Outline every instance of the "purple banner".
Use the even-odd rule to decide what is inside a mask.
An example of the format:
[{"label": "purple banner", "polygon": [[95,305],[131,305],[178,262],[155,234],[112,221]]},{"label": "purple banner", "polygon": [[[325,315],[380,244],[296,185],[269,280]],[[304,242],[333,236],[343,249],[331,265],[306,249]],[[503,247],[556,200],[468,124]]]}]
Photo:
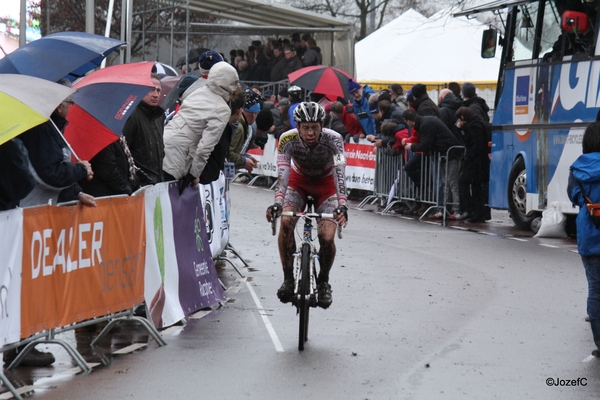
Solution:
[{"label": "purple banner", "polygon": [[180,197],[177,185],[170,185],[169,192],[173,218],[173,232],[179,275],[179,298],[182,309],[186,315],[203,308],[211,306],[225,299],[223,291],[217,276],[208,240],[201,199],[199,191],[187,188]]}]

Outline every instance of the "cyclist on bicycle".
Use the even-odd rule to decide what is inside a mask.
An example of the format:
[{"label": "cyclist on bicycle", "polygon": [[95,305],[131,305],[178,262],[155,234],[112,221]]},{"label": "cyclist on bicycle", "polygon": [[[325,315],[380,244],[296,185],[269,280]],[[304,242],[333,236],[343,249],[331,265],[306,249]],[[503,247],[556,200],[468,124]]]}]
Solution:
[{"label": "cyclist on bicycle", "polygon": [[[277,161],[278,171],[278,179],[275,191],[275,203],[267,209],[266,217],[269,222],[283,211],[303,211],[307,196],[313,197],[316,213],[333,213],[336,220],[322,219],[318,221],[318,237],[320,245],[319,253],[320,269],[317,280],[318,288],[318,305],[323,308],[328,308],[332,302],[331,287],[329,283],[329,273],[335,257],[336,249],[334,241],[337,223],[345,227],[347,222],[347,198],[345,182],[345,162],[342,136],[334,131],[323,127],[325,113],[322,107],[314,102],[302,102],[296,108],[293,115],[298,127],[282,134],[279,140]],[[284,282],[276,293],[282,303],[291,302],[294,292],[293,257],[296,247],[294,233],[297,217],[282,217],[278,243],[284,276]]]}]

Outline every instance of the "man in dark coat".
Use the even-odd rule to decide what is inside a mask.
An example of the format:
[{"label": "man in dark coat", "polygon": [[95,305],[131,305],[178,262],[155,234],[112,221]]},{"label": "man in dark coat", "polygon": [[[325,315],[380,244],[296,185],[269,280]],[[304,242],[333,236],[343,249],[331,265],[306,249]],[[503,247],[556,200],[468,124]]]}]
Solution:
[{"label": "man in dark coat", "polygon": [[431,100],[427,92],[425,85],[421,84],[417,84],[412,87],[411,92],[407,99],[410,104],[416,111],[418,116],[434,116],[438,118],[442,119],[441,113],[438,107],[433,100]]},{"label": "man in dark coat", "polygon": [[0,146],[0,211],[8,210],[18,206],[20,200],[26,196],[34,187],[35,182],[33,177],[29,171],[28,164],[22,150],[22,146],[15,140],[10,140]]},{"label": "man in dark coat", "polygon": [[442,119],[446,125],[458,139],[461,145],[464,143],[461,131],[457,128],[456,123],[457,119],[455,113],[463,105],[463,101],[455,96],[451,90],[447,88],[441,90],[438,98],[439,102],[438,105],[442,115]]},{"label": "man in dark coat", "polygon": [[71,162],[70,153],[67,149],[64,140],[56,130],[52,123],[62,131],[67,123],[66,117],[73,102],[69,98],[59,105],[51,115],[51,120],[28,130],[19,136],[27,152],[30,171],[36,181],[35,187],[20,203],[21,207],[45,204],[51,199],[53,203],[80,200],[84,205],[95,206],[95,201],[93,197],[83,192],[77,182],[93,174],[90,163],[86,161],[80,161],[75,164]]},{"label": "man in dark coat", "polygon": [[488,113],[490,109],[485,100],[476,94],[476,88],[474,84],[470,82],[465,82],[462,86],[462,93],[464,101],[463,105],[470,108],[482,121],[486,122],[490,122],[489,114]]},{"label": "man in dark coat", "polygon": [[300,59],[296,54],[296,50],[292,48],[287,46],[284,49],[284,54],[286,61],[284,71],[286,76],[291,73],[304,67]]},{"label": "man in dark coat", "polygon": [[281,47],[273,47],[273,58],[269,61],[270,77],[272,82],[276,82],[278,81],[287,79],[287,76],[285,72],[286,59],[283,54],[283,51]]},{"label": "man in dark coat", "polygon": [[[437,167],[438,155],[445,156],[450,148],[454,146],[459,146],[458,140],[441,119],[431,116],[422,117],[417,115],[414,110],[407,110],[402,114],[408,126],[415,129],[419,135],[420,143],[407,143],[404,148],[413,152],[423,152],[429,155],[433,155],[432,160],[432,170],[435,171],[439,168],[440,186],[438,201],[438,206],[443,205],[443,186],[447,183],[449,190],[446,199],[447,203],[451,194],[452,202],[457,205],[453,208],[456,210],[450,214],[458,218],[459,190],[458,180],[459,176],[459,160],[463,153],[457,150],[451,151],[448,155],[448,159]],[[443,218],[443,211],[439,211],[433,215],[436,218]],[[447,167],[448,182],[444,182]]]},{"label": "man in dark coat", "polygon": [[94,173],[94,178],[91,180],[82,179],[79,183],[82,188],[85,192],[97,197],[109,196],[123,194],[131,195],[138,187],[138,180],[132,160],[127,154],[128,150],[126,143],[123,137],[106,147],[90,160]]},{"label": "man in dark coat", "polygon": [[161,84],[159,78],[156,74],[152,74],[152,80],[155,86],[144,98],[138,105],[125,124],[123,132],[136,165],[141,169],[138,172],[139,182],[141,186],[150,185],[163,181],[162,166],[164,155],[164,149],[163,136],[165,115],[163,110],[159,105],[161,89]]}]

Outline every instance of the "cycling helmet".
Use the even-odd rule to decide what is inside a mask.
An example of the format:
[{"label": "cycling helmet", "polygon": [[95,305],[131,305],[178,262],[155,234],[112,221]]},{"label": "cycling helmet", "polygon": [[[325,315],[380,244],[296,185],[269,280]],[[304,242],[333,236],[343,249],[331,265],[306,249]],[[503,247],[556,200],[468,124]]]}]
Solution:
[{"label": "cycling helmet", "polygon": [[293,118],[296,123],[307,122],[323,122],[325,118],[325,112],[323,108],[318,104],[314,102],[303,102],[298,104],[293,113]]},{"label": "cycling helmet", "polygon": [[289,95],[290,94],[296,94],[299,96],[300,96],[302,92],[302,88],[298,87],[300,86],[292,85],[287,90]]}]

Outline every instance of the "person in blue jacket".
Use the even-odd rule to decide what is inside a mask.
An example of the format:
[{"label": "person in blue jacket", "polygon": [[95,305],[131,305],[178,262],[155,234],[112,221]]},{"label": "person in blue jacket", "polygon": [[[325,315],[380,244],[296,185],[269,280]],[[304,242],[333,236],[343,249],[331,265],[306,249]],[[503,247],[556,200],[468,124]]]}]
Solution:
[{"label": "person in blue jacket", "polygon": [[359,121],[363,129],[365,135],[373,135],[377,133],[375,121],[370,112],[370,108],[368,100],[373,91],[365,85],[365,89],[359,84],[352,80],[348,80],[348,90],[354,99],[353,102],[354,113]]},{"label": "person in blue jacket", "polygon": [[[594,203],[600,203],[600,122],[594,122],[586,128],[582,142],[582,155],[571,165],[568,186],[568,195],[573,204],[579,206],[579,213],[576,219],[578,251],[585,269],[588,285],[587,311],[596,348],[592,353],[595,357],[600,357],[600,228],[596,227],[586,207],[586,196]],[[585,193],[583,195],[581,187]]]}]

